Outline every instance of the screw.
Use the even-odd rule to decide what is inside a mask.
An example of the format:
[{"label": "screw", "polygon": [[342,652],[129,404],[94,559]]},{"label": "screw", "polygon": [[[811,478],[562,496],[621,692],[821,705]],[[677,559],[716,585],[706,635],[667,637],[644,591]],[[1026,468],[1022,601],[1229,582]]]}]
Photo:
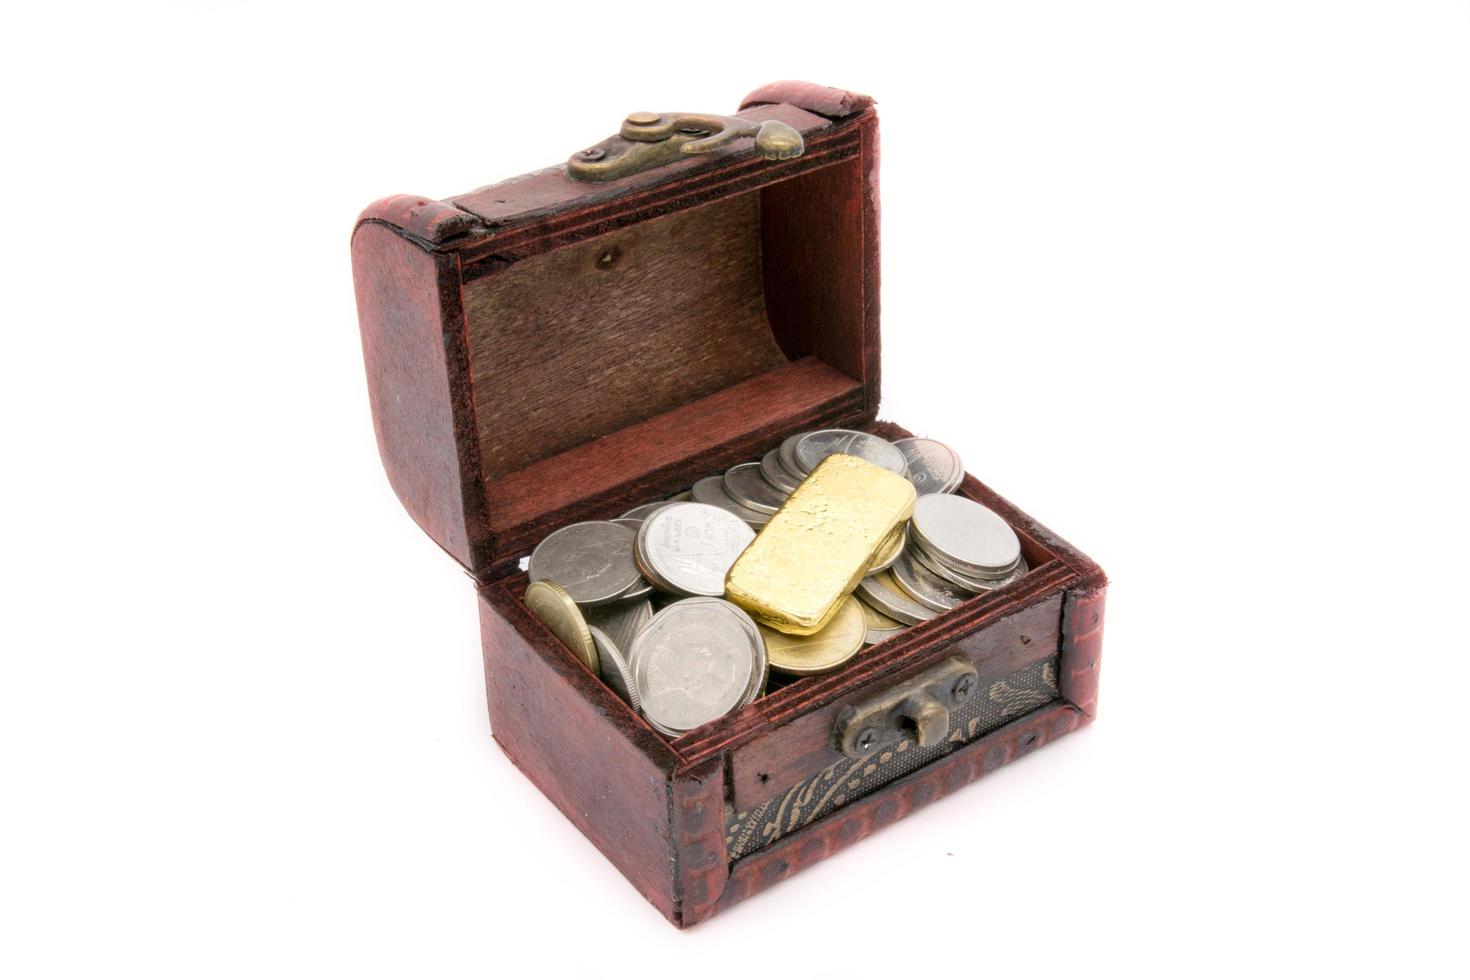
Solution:
[{"label": "screw", "polygon": [[955,681],[951,690],[951,697],[956,702],[961,702],[967,699],[973,691],[974,685],[974,679],[972,675],[966,674]]},{"label": "screw", "polygon": [[872,747],[875,743],[877,739],[877,733],[875,729],[871,728],[866,728],[859,733],[855,740],[855,745],[858,750],[865,751]]},{"label": "screw", "polygon": [[580,155],[583,160],[591,162],[602,159],[606,154],[605,149],[594,147],[581,151]]},{"label": "screw", "polygon": [[630,124],[637,126],[650,126],[660,121],[661,117],[658,113],[648,112],[635,112],[630,114],[626,117],[626,121]]}]

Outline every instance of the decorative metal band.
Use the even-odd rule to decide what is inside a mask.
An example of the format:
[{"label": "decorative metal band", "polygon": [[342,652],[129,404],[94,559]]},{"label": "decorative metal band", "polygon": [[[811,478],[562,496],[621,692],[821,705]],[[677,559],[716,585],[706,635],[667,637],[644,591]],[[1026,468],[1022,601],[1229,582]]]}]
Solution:
[{"label": "decorative metal band", "polygon": [[923,750],[912,741],[904,741],[854,761],[843,759],[777,797],[740,814],[727,807],[725,831],[729,860],[733,862],[801,828],[851,802],[1058,698],[1057,661],[1054,657],[982,684],[982,696],[972,698],[952,712],[949,734],[943,742]]}]

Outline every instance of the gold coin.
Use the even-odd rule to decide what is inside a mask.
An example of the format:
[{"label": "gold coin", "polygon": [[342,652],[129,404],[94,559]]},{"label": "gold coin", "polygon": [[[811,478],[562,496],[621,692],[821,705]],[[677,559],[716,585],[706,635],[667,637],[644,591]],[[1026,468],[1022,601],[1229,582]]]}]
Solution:
[{"label": "gold coin", "polygon": [[527,588],[524,599],[525,605],[545,623],[554,635],[591,669],[594,674],[599,674],[599,657],[586,621],[576,603],[560,585],[548,578],[531,583]]},{"label": "gold coin", "polygon": [[835,616],[818,632],[807,635],[792,635],[780,632],[763,624],[758,625],[765,643],[770,669],[790,674],[805,675],[822,673],[835,669],[850,660],[862,647],[866,634],[866,625],[861,604],[849,595],[841,603]]},{"label": "gold coin", "polygon": [[865,625],[867,629],[888,630],[896,630],[905,628],[905,624],[886,615],[864,602],[858,599],[865,621]]},{"label": "gold coin", "polygon": [[866,628],[865,645],[873,645],[898,634],[908,628],[905,624],[886,615],[873,607],[859,597],[855,597],[862,608]]}]

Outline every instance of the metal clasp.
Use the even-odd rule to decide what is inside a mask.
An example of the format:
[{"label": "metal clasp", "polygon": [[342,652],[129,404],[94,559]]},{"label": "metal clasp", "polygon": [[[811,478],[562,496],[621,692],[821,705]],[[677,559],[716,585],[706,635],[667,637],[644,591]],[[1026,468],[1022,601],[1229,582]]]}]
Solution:
[{"label": "metal clasp", "polygon": [[858,759],[911,738],[923,749],[938,744],[947,736],[951,711],[972,697],[978,687],[978,670],[967,661],[952,658],[877,696],[840,710],[834,723],[833,746],[849,759]]},{"label": "metal clasp", "polygon": [[756,151],[765,159],[790,159],[804,152],[804,139],[799,131],[777,120],[767,120],[759,123],[737,117],[708,114],[634,112],[624,120],[619,134],[574,155],[567,161],[568,176],[585,181],[607,181],[664,165],[686,156],[708,152],[736,138],[753,137]]}]

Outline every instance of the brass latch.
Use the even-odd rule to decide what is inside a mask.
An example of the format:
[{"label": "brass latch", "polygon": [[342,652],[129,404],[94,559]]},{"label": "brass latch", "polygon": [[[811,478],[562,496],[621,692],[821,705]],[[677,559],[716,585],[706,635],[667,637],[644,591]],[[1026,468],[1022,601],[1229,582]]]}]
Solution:
[{"label": "brass latch", "polygon": [[951,711],[969,699],[978,687],[978,672],[973,665],[957,658],[952,658],[898,686],[868,700],[839,710],[832,735],[834,747],[849,759],[858,759],[911,738],[923,749],[938,744],[948,735]]},{"label": "brass latch", "polygon": [[607,181],[661,166],[686,156],[708,152],[736,138],[753,136],[756,151],[765,159],[786,159],[798,156],[804,151],[804,138],[796,129],[775,119],[758,123],[736,117],[706,114],[634,112],[625,119],[619,134],[575,154],[567,161],[568,176],[584,181]]}]

